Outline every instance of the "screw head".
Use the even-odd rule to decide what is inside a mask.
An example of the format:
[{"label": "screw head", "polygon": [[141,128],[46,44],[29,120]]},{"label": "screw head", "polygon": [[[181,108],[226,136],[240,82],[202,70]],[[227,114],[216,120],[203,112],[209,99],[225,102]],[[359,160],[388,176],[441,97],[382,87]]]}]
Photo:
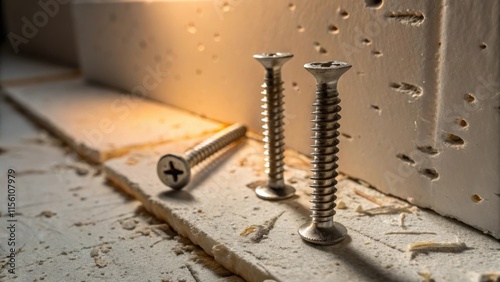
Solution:
[{"label": "screw head", "polygon": [[256,188],[255,192],[258,197],[265,200],[281,200],[290,198],[294,196],[295,194],[295,188],[289,185],[285,185],[282,187],[277,188],[273,188],[266,184],[267,185],[262,185]]},{"label": "screw head", "polygon": [[278,52],[274,53],[267,53],[255,54],[253,57],[258,61],[267,69],[278,69],[282,67],[285,62],[286,62],[293,57],[293,54],[289,53],[285,53]]},{"label": "screw head", "polygon": [[181,156],[173,154],[167,154],[160,158],[157,164],[157,172],[158,176],[163,183],[173,189],[177,190],[181,190],[184,186],[188,184],[191,175],[189,163]]},{"label": "screw head", "polygon": [[317,223],[313,222],[306,223],[299,228],[298,232],[302,239],[310,243],[321,245],[331,245],[336,244],[344,240],[347,234],[347,229],[341,224],[337,222],[333,222],[325,227],[321,226]]},{"label": "screw head", "polygon": [[338,81],[341,76],[353,66],[345,62],[333,61],[326,61],[324,62],[314,62],[305,64],[304,68],[312,74],[315,78],[318,84],[335,82]]}]

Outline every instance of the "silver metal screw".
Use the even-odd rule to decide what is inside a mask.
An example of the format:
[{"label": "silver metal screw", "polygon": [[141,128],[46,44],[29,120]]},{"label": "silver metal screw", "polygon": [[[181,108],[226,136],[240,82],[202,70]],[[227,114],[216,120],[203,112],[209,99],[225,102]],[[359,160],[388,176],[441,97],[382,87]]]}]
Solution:
[{"label": "silver metal screw", "polygon": [[338,174],[336,170],[338,168],[337,161],[339,128],[340,110],[337,86],[339,78],[352,66],[344,62],[330,61],[328,62],[318,62],[306,64],[304,67],[315,77],[317,85],[316,99],[313,105],[316,109],[313,111],[314,117],[314,123],[312,139],[314,140],[312,156],[312,182],[310,186],[313,190],[310,210],[312,211],[311,222],[305,224],[300,227],[298,231],[303,240],[312,243],[322,245],[329,245],[337,243],[343,240],[347,234],[347,229],[341,224],[332,220],[335,213],[335,196],[337,180],[335,179]]},{"label": "silver metal screw", "polygon": [[284,151],[283,92],[281,74],[281,69],[284,63],[294,56],[289,53],[265,53],[252,56],[263,65],[266,71],[262,94],[264,94],[264,98],[262,99],[264,112],[262,112],[264,125],[263,128],[266,168],[266,172],[268,175],[268,184],[257,187],[255,191],[258,197],[267,200],[280,200],[292,197],[295,193],[295,189],[291,186],[285,184],[283,176],[284,167]]},{"label": "silver metal screw", "polygon": [[245,136],[247,128],[243,125],[239,124],[233,124],[199,144],[192,149],[185,152],[183,156],[174,154],[166,154],[160,158],[157,164],[157,173],[161,181],[166,185],[176,190],[180,190],[189,183],[191,175],[191,168],[198,164],[220,150],[238,139]]}]

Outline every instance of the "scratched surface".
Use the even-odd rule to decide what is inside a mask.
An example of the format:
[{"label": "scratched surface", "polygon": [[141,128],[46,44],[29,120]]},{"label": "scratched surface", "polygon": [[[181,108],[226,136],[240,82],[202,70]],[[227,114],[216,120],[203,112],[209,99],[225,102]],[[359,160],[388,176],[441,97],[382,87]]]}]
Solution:
[{"label": "scratched surface", "polygon": [[[117,281],[241,281],[241,279],[222,267],[198,247],[176,233],[166,224],[157,220],[142,208],[141,203],[106,184],[100,168],[86,164],[67,148],[41,130],[36,128],[0,97],[0,179],[2,189],[0,193],[0,281],[94,281],[98,280]],[[8,167],[16,171],[16,221],[15,239],[16,257],[15,274],[9,273],[7,239],[10,234],[7,230],[7,211],[5,186]]]}]

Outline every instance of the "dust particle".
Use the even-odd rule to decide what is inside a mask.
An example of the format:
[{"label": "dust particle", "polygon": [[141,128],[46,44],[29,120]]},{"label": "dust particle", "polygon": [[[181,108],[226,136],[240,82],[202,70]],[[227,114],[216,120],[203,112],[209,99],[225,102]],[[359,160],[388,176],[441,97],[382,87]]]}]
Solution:
[{"label": "dust particle", "polygon": [[180,247],[177,247],[173,248],[173,250],[176,255],[180,255],[184,253],[182,249]]},{"label": "dust particle", "polygon": [[99,249],[100,248],[97,247],[93,248],[90,252],[90,256],[93,257],[97,257],[99,253]]},{"label": "dust particle", "polygon": [[51,218],[53,216],[57,214],[51,211],[43,211],[37,216],[43,216],[47,218]]},{"label": "dust particle", "polygon": [[249,188],[254,189],[258,187],[267,183],[267,181],[263,180],[258,180],[247,184],[246,186]]},{"label": "dust particle", "polygon": [[108,262],[100,257],[96,257],[95,259],[95,263],[99,268],[103,268],[107,266]]},{"label": "dust particle", "polygon": [[135,220],[131,219],[127,219],[121,222],[121,224],[123,229],[128,230],[132,230],[136,228],[137,224]]}]

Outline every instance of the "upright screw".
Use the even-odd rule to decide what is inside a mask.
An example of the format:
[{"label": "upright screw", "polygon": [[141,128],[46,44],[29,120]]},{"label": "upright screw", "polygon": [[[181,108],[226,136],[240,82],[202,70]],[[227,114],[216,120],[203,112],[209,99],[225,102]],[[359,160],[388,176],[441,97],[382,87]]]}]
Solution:
[{"label": "upright screw", "polygon": [[166,185],[176,190],[180,190],[189,183],[191,174],[191,168],[198,164],[226,146],[240,138],[245,136],[247,128],[243,125],[239,124],[233,124],[199,144],[192,149],[185,152],[183,156],[174,154],[166,154],[160,158],[157,164],[157,173],[161,181]]},{"label": "upright screw", "polygon": [[256,188],[256,193],[258,197],[266,200],[279,200],[292,197],[295,193],[295,188],[285,184],[283,176],[284,168],[283,155],[284,151],[283,106],[283,92],[281,74],[281,69],[284,63],[294,56],[289,53],[265,53],[252,56],[263,65],[265,69],[265,80],[262,86],[265,89],[260,93],[264,94],[262,109],[265,109],[262,113],[263,117],[262,121],[264,122],[263,128],[266,168],[266,172],[268,175],[268,184],[262,185]]},{"label": "upright screw", "polygon": [[311,203],[312,221],[301,226],[298,231],[303,240],[312,243],[322,245],[329,245],[337,243],[343,240],[347,234],[347,230],[342,224],[332,221],[335,214],[335,200],[337,168],[338,139],[339,134],[338,130],[340,117],[339,113],[342,108],[338,105],[341,101],[338,97],[337,84],[341,75],[351,68],[351,65],[343,62],[330,61],[328,62],[318,62],[306,64],[304,67],[313,75],[316,80],[316,99],[313,105],[316,109],[313,111],[314,117],[314,123],[312,139],[314,140],[312,156],[312,182],[310,186],[313,190]]}]

